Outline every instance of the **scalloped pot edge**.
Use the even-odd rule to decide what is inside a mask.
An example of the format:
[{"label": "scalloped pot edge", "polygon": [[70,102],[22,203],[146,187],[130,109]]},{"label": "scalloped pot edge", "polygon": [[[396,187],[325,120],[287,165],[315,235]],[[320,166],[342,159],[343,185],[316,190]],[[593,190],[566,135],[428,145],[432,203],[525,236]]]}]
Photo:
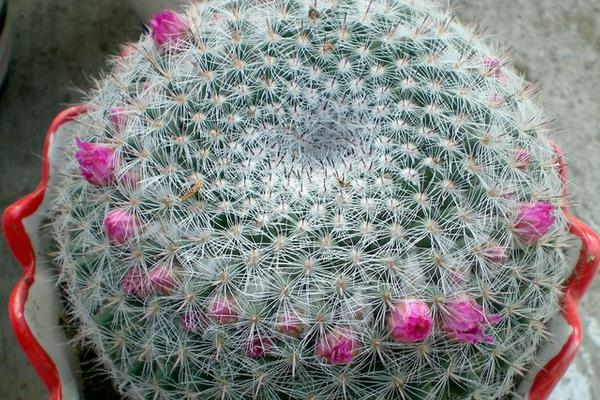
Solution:
[{"label": "scalloped pot edge", "polygon": [[[47,211],[50,199],[45,197],[47,184],[51,178],[52,166],[63,157],[59,151],[62,133],[67,130],[67,123],[86,111],[82,105],[67,109],[56,116],[47,133],[42,160],[42,178],[36,189],[7,208],[3,215],[3,226],[7,242],[23,269],[22,275],[12,291],[9,302],[9,316],[17,338],[25,354],[47,388],[50,400],[68,400],[81,398],[81,381],[75,353],[71,349],[63,330],[57,324],[62,310],[60,297],[53,280],[53,274],[45,254],[40,236],[40,225]],[[581,343],[582,333],[578,310],[579,300],[591,283],[600,265],[600,239],[595,232],[565,209],[570,223],[570,232],[580,239],[579,257],[573,273],[564,291],[563,312],[549,323],[554,336],[539,352],[539,361],[544,367],[530,373],[518,389],[529,400],[542,400],[548,397],[571,363]],[[560,148],[556,147],[561,175],[566,185],[567,169]]]}]

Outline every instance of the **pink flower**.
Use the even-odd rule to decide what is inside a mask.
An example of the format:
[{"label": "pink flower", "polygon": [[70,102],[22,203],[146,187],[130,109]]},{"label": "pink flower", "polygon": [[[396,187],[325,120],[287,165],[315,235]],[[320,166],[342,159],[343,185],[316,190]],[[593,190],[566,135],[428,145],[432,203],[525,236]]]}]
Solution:
[{"label": "pink flower", "polygon": [[524,169],[528,168],[531,161],[531,154],[528,150],[524,149],[516,149],[514,152],[514,159],[515,165],[517,168]]},{"label": "pink flower", "polygon": [[345,364],[351,362],[353,357],[359,346],[359,344],[352,332],[345,330],[336,330],[324,336],[318,343],[316,347],[316,353],[323,358],[329,363],[334,365],[341,364]]},{"label": "pink flower", "polygon": [[148,277],[143,269],[138,267],[133,268],[129,269],[122,283],[122,289],[125,293],[129,295],[141,297],[149,294],[150,286],[148,281]]},{"label": "pink flower", "polygon": [[110,116],[111,122],[115,130],[119,131],[123,129],[127,121],[127,116],[124,109],[119,107],[114,107],[110,109]]},{"label": "pink flower", "polygon": [[119,53],[119,56],[123,58],[127,57],[132,54],[135,50],[135,48],[134,46],[130,44],[131,45],[126,45],[122,47]]},{"label": "pink flower", "polygon": [[209,312],[209,316],[219,324],[227,324],[236,322],[238,316],[231,301],[225,298],[216,298],[211,305]]},{"label": "pink flower", "polygon": [[501,320],[501,315],[493,314],[486,315],[480,305],[475,300],[463,298],[458,300],[446,303],[444,308],[445,314],[443,317],[446,331],[449,332],[451,337],[456,340],[463,343],[475,343],[480,342],[493,343],[493,338],[485,334],[484,330],[487,325],[493,325],[497,323]]},{"label": "pink flower", "polygon": [[162,294],[168,294],[175,288],[176,284],[175,276],[174,276],[172,268],[165,266],[156,266],[150,270],[149,275],[149,279],[151,287],[156,291]]},{"label": "pink flower", "polygon": [[199,311],[193,310],[189,310],[182,316],[180,321],[182,327],[186,332],[195,333],[201,334],[204,330],[208,322],[204,314]]},{"label": "pink flower", "polygon": [[428,337],[431,332],[433,324],[429,306],[424,301],[413,299],[408,299],[395,304],[388,314],[387,323],[390,334],[393,339],[400,342],[411,343],[421,341]]},{"label": "pink flower", "polygon": [[124,210],[119,209],[115,209],[108,212],[103,222],[106,233],[110,241],[119,244],[123,244],[130,240],[134,235],[138,224],[135,216]]},{"label": "pink flower", "polygon": [[555,217],[553,216],[554,206],[546,202],[538,202],[534,203],[520,203],[517,211],[516,222],[513,227],[513,231],[524,243],[531,244],[536,242],[540,239],[550,230],[555,221]]},{"label": "pink flower", "polygon": [[251,358],[259,358],[269,354],[272,350],[273,346],[272,340],[268,338],[262,338],[256,335],[248,344],[246,350],[246,355]]},{"label": "pink flower", "polygon": [[487,72],[491,73],[496,76],[500,75],[501,73],[502,64],[501,60],[495,57],[486,57],[483,61],[483,65]]},{"label": "pink flower", "polygon": [[134,171],[129,171],[121,175],[121,176],[119,180],[122,184],[126,185],[130,188],[132,188],[132,189],[137,187],[141,180],[140,175],[138,172]]},{"label": "pink flower", "polygon": [[175,42],[181,39],[188,31],[189,27],[185,19],[177,13],[171,10],[165,10],[153,15],[150,20],[149,23],[151,30],[151,35],[154,42],[157,47],[160,48],[167,44]]},{"label": "pink flower", "polygon": [[281,333],[291,336],[296,337],[300,336],[304,329],[304,325],[300,319],[296,315],[292,314],[283,314],[278,317],[277,321],[276,330]]},{"label": "pink flower", "polygon": [[114,150],[107,146],[85,142],[77,138],[75,140],[78,150],[74,153],[79,165],[80,172],[84,179],[95,186],[105,186],[113,183],[115,178],[114,171],[115,167]]},{"label": "pink flower", "polygon": [[213,26],[219,23],[220,23],[223,18],[222,14],[214,13],[210,17],[208,25]]},{"label": "pink flower", "polygon": [[506,261],[508,257],[508,249],[505,247],[500,245],[495,241],[490,243],[485,247],[481,251],[481,255],[489,262],[498,264],[502,263]]}]

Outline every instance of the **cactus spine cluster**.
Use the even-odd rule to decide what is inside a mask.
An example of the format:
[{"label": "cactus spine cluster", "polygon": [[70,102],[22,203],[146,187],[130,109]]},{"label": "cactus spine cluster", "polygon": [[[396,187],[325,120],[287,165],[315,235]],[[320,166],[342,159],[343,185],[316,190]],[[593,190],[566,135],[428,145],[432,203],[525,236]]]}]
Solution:
[{"label": "cactus spine cluster", "polygon": [[185,14],[163,13],[151,20],[151,33],[125,49],[87,100],[87,114],[80,119],[78,138],[66,149],[72,160],[63,166],[52,217],[52,232],[57,245],[56,261],[78,339],[93,346],[123,395],[133,399],[488,399],[514,395],[517,379],[534,365],[535,353],[547,335],[546,323],[560,308],[561,286],[569,272],[564,250],[569,246],[555,153],[546,136],[547,127],[524,82],[471,33],[440,8],[423,0],[264,0],[213,0],[190,7]]}]

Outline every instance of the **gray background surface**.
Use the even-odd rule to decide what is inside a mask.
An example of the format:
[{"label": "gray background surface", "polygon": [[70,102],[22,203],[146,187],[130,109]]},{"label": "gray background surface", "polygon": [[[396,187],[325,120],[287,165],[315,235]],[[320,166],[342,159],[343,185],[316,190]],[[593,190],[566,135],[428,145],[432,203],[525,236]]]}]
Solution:
[{"label": "gray background surface", "polygon": [[[0,209],[33,190],[40,177],[39,156],[48,124],[55,114],[67,106],[77,103],[80,93],[77,88],[85,88],[92,77],[99,77],[106,55],[115,53],[120,42],[136,39],[140,31],[139,22],[125,0],[9,0],[9,15],[13,24],[13,56],[8,77],[0,94]],[[540,84],[542,101],[549,118],[555,119],[554,126],[558,131],[555,140],[561,144],[568,157],[571,169],[572,189],[576,213],[596,230],[600,229],[600,57],[600,0],[455,0],[453,4],[461,21],[466,23],[477,22],[494,34],[492,40],[511,46],[515,66],[531,80]],[[20,270],[4,242],[0,242],[0,400],[42,399],[46,396],[40,381],[26,361],[14,337],[6,315],[8,293],[18,278]],[[585,342],[576,360],[554,394],[553,399],[593,400],[600,396],[600,332],[600,278],[582,303],[583,322],[585,326]]]}]

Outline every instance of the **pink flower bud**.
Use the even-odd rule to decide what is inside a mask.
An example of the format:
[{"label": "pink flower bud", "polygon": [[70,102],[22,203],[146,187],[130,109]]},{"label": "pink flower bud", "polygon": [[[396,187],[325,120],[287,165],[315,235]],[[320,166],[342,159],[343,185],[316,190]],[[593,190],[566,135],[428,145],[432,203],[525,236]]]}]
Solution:
[{"label": "pink flower bud", "polygon": [[481,255],[488,261],[492,263],[500,264],[506,261],[508,257],[508,250],[506,247],[499,245],[496,241],[488,243],[488,245],[481,249]]},{"label": "pink flower bud", "polygon": [[80,172],[84,179],[91,184],[97,186],[105,186],[113,183],[115,178],[114,171],[115,167],[114,150],[107,146],[89,143],[76,138],[75,141],[78,148],[75,155],[79,165]]},{"label": "pink flower bud", "polygon": [[109,240],[117,244],[123,244],[130,240],[134,235],[138,224],[135,216],[124,210],[119,209],[115,209],[108,212],[103,222],[105,230]]},{"label": "pink flower bud", "polygon": [[555,217],[553,216],[554,206],[546,202],[538,202],[534,203],[520,203],[517,211],[516,222],[513,227],[513,231],[524,243],[531,244],[536,242],[540,239],[550,230],[555,221]]},{"label": "pink flower bud", "polygon": [[501,73],[502,64],[501,60],[495,57],[486,57],[483,61],[483,65],[487,72],[490,73],[495,76],[499,76]]},{"label": "pink flower bud", "polygon": [[208,322],[204,314],[199,311],[195,310],[189,310],[182,316],[180,321],[182,327],[186,332],[193,333],[201,334],[204,330],[208,323]]},{"label": "pink flower bud", "polygon": [[514,152],[514,163],[516,167],[522,169],[526,169],[529,167],[531,160],[531,154],[528,150],[524,149],[516,149]]},{"label": "pink flower bud", "polygon": [[276,330],[280,333],[295,337],[299,337],[304,329],[304,325],[300,319],[296,315],[292,314],[283,314],[278,317],[277,321]]},{"label": "pink flower bud", "polygon": [[134,296],[142,297],[148,295],[150,291],[150,285],[148,281],[148,277],[144,270],[138,267],[133,268],[129,269],[122,283],[122,289],[126,294]]},{"label": "pink flower bud", "polygon": [[119,107],[113,107],[110,111],[110,116],[111,122],[113,126],[116,131],[120,131],[124,128],[127,121],[127,116],[124,109]]},{"label": "pink flower bud", "polygon": [[218,24],[222,21],[223,17],[222,15],[217,13],[213,13],[209,19],[209,21],[208,25],[210,26],[214,26]]},{"label": "pink flower bud", "polygon": [[127,57],[132,54],[135,50],[135,48],[133,45],[129,44],[122,47],[119,53],[119,56],[123,58]]},{"label": "pink flower bud", "polygon": [[238,316],[231,301],[225,298],[216,298],[211,305],[209,312],[209,316],[219,324],[227,324],[236,322]]},{"label": "pink flower bud", "polygon": [[153,15],[150,20],[149,23],[151,30],[151,35],[154,42],[157,47],[160,48],[167,44],[173,43],[179,40],[188,32],[189,28],[185,19],[177,13],[171,10],[165,10]]},{"label": "pink flower bud", "polygon": [[484,330],[487,325],[493,325],[497,323],[501,320],[501,315],[493,314],[486,315],[480,305],[475,300],[463,298],[446,303],[444,310],[443,320],[445,325],[445,329],[453,339],[463,343],[475,343],[479,342],[494,343],[493,338],[485,334]]},{"label": "pink flower bud", "polygon": [[352,332],[345,330],[336,330],[328,334],[321,338],[316,347],[316,354],[323,358],[329,363],[334,365],[341,364],[345,364],[351,362],[354,355],[359,347],[359,343]]},{"label": "pink flower bud", "polygon": [[162,294],[168,294],[175,288],[176,284],[174,273],[172,268],[165,266],[156,266],[150,270],[149,275],[149,279],[151,287],[156,291]]},{"label": "pink flower bud", "polygon": [[246,355],[251,358],[260,358],[271,353],[273,347],[273,343],[271,339],[264,337],[255,336],[248,344],[246,350]]},{"label": "pink flower bud", "polygon": [[128,188],[132,188],[132,189],[136,188],[139,184],[141,180],[140,175],[138,172],[134,171],[130,171],[125,173],[120,177],[119,181],[123,184],[128,186]]},{"label": "pink flower bud", "polygon": [[395,340],[400,342],[411,343],[421,341],[429,336],[432,329],[433,323],[429,307],[424,301],[414,299],[410,299],[394,304],[388,315],[387,322],[391,337]]}]

